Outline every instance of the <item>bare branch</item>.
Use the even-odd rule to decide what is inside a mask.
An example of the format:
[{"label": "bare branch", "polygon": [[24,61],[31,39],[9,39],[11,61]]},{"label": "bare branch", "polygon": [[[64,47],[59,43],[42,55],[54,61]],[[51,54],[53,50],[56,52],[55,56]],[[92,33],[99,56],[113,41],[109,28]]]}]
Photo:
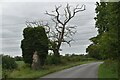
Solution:
[{"label": "bare branch", "polygon": [[56,15],[51,13],[48,13],[47,10],[45,14],[49,15],[50,16],[56,17]]},{"label": "bare branch", "polygon": [[40,26],[44,27],[47,34],[48,35],[50,34],[48,34],[50,31],[50,27],[48,23],[49,22],[43,23],[43,21],[26,21],[26,26],[31,27],[42,27]]},{"label": "bare branch", "polygon": [[70,43],[75,40],[72,39],[68,41],[64,40],[62,41],[64,42],[68,44],[69,44],[70,48],[71,46],[71,44]]},{"label": "bare branch", "polygon": [[[76,6],[76,8],[74,8],[74,10],[73,10],[73,16],[72,17],[74,17],[76,13],[80,12],[80,11],[84,11],[85,10],[85,5],[83,4],[81,7],[81,8],[78,8],[79,5]],[[82,9],[82,8],[84,8]]]},{"label": "bare branch", "polygon": [[58,11],[61,6],[57,6],[59,7],[56,7],[56,11],[57,15],[56,18],[58,22],[59,23],[63,25],[65,25],[61,22],[63,21],[60,21],[59,17],[60,17],[59,11]]},{"label": "bare branch", "polygon": [[55,24],[55,28],[58,33],[62,33],[61,32],[58,27],[58,22],[56,22],[53,18],[52,20]]},{"label": "bare branch", "polygon": [[[63,8],[64,14],[60,14],[59,8],[60,10],[61,6],[62,5],[58,6],[55,6],[55,10],[53,11],[51,12],[53,13],[48,13],[46,10],[46,14],[52,17],[52,20],[55,24],[53,31],[50,32],[50,36],[52,41],[55,42],[56,45],[55,46],[55,47],[54,46],[51,48],[56,48],[52,51],[54,52],[54,50],[57,49],[58,53],[59,52],[61,44],[64,42],[70,45],[69,46],[72,46],[70,44],[72,40],[73,41],[74,41],[72,37],[76,32],[76,26],[67,26],[68,23],[76,14],[77,13],[85,10],[85,5],[82,5],[80,8],[79,5],[77,5],[73,8],[74,7],[71,7],[68,3],[65,8],[64,10]],[[62,18],[64,19],[61,19]]]},{"label": "bare branch", "polygon": [[68,16],[66,8],[64,10],[65,15],[64,13],[66,20],[65,18],[64,24],[65,22],[68,18]]}]

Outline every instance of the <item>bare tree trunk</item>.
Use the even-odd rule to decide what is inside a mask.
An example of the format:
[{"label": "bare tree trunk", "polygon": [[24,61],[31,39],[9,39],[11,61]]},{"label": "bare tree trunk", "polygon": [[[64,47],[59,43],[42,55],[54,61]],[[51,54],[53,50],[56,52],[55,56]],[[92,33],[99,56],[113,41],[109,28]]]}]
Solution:
[{"label": "bare tree trunk", "polygon": [[61,36],[59,41],[58,42],[57,49],[55,49],[54,53],[56,54],[54,55],[60,59],[60,53],[59,52],[61,44],[63,40],[62,41],[65,31],[65,25],[63,25]]},{"label": "bare tree trunk", "polygon": [[53,49],[54,55],[59,57],[60,54],[58,49],[54,50]]},{"label": "bare tree trunk", "polygon": [[61,61],[60,56],[59,49],[54,49],[53,52],[54,52],[54,56],[55,64],[59,64]]}]

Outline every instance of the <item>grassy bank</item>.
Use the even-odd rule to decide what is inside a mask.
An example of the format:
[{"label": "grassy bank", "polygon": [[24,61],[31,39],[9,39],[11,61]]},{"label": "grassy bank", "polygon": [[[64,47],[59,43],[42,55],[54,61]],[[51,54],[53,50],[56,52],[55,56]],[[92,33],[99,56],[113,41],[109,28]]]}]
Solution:
[{"label": "grassy bank", "polygon": [[2,77],[2,65],[0,63],[0,80]]},{"label": "grassy bank", "polygon": [[72,67],[78,65],[92,62],[94,61],[89,61],[75,62],[64,64],[56,65],[52,65],[48,66],[48,65],[44,67],[46,68],[38,70],[37,71],[33,70],[26,66],[25,66],[24,62],[20,62],[22,61],[18,62],[17,61],[18,67],[19,65],[18,69],[17,69],[13,71],[8,73],[9,74],[8,77],[11,78],[38,78],[53,72],[59,71],[64,69]]},{"label": "grassy bank", "polygon": [[[117,67],[117,62],[116,61],[108,60],[106,61],[102,64],[99,66],[99,73],[98,74],[99,78],[118,78],[118,76],[117,73],[118,75],[117,70],[118,70]],[[110,79],[113,80],[117,80],[115,79]]]}]

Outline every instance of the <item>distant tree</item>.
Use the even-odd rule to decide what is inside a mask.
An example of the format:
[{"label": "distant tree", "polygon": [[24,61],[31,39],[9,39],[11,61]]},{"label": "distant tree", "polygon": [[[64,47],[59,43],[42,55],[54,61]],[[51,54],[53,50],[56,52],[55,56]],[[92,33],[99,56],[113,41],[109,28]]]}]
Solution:
[{"label": "distant tree", "polygon": [[65,54],[66,57],[69,57],[71,55],[69,54]]},{"label": "distant tree", "polygon": [[36,50],[37,52],[38,57],[39,55],[40,61],[40,65],[43,66],[45,62],[46,57],[48,53],[48,38],[46,34],[45,29],[44,30],[43,26],[39,26],[35,27],[34,25],[34,27],[30,26],[26,26],[28,27],[24,29],[23,34],[24,39],[21,41],[21,46],[23,59],[25,63],[27,63],[31,65],[32,64],[32,60],[33,54]]},{"label": "distant tree", "polygon": [[20,56],[16,56],[13,58],[17,61],[22,61],[24,59]]},{"label": "distant tree", "polygon": [[17,68],[17,65],[14,58],[13,58],[8,55],[2,55],[2,68],[5,69],[9,69],[9,70]]},{"label": "distant tree", "polygon": [[51,50],[53,51],[55,56],[58,60],[59,63],[60,59],[60,48],[62,43],[66,43],[70,45],[70,42],[73,41],[72,35],[76,33],[76,26],[68,26],[68,24],[72,18],[74,18],[77,13],[85,10],[85,5],[82,5],[80,8],[78,4],[76,7],[72,8],[74,7],[71,7],[68,3],[64,9],[63,8],[64,13],[63,14],[59,13],[61,12],[59,11],[62,6],[61,5],[59,6],[55,6],[55,10],[50,13],[46,11],[46,14],[50,16],[51,16],[52,20],[55,24],[54,29],[51,28],[50,31],[49,35],[50,43],[50,50]]}]

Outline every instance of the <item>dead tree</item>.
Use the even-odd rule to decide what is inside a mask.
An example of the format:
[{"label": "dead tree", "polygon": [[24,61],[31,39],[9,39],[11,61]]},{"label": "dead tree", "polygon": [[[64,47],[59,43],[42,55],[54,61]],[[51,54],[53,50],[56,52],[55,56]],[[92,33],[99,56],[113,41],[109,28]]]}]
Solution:
[{"label": "dead tree", "polygon": [[72,35],[76,33],[76,26],[68,26],[69,21],[73,18],[75,17],[76,13],[80,12],[85,10],[85,5],[82,5],[80,8],[78,4],[76,7],[71,7],[68,3],[64,9],[63,8],[64,14],[60,14],[60,11],[59,11],[62,6],[61,5],[59,6],[55,6],[55,11],[52,11],[52,13],[50,13],[46,11],[45,15],[46,14],[50,16],[51,16],[52,21],[55,23],[54,29],[50,29],[49,37],[50,41],[50,49],[53,50],[54,54],[56,57],[60,57],[60,52],[59,54],[60,48],[62,43],[66,43],[70,45],[70,42],[73,41]]}]

